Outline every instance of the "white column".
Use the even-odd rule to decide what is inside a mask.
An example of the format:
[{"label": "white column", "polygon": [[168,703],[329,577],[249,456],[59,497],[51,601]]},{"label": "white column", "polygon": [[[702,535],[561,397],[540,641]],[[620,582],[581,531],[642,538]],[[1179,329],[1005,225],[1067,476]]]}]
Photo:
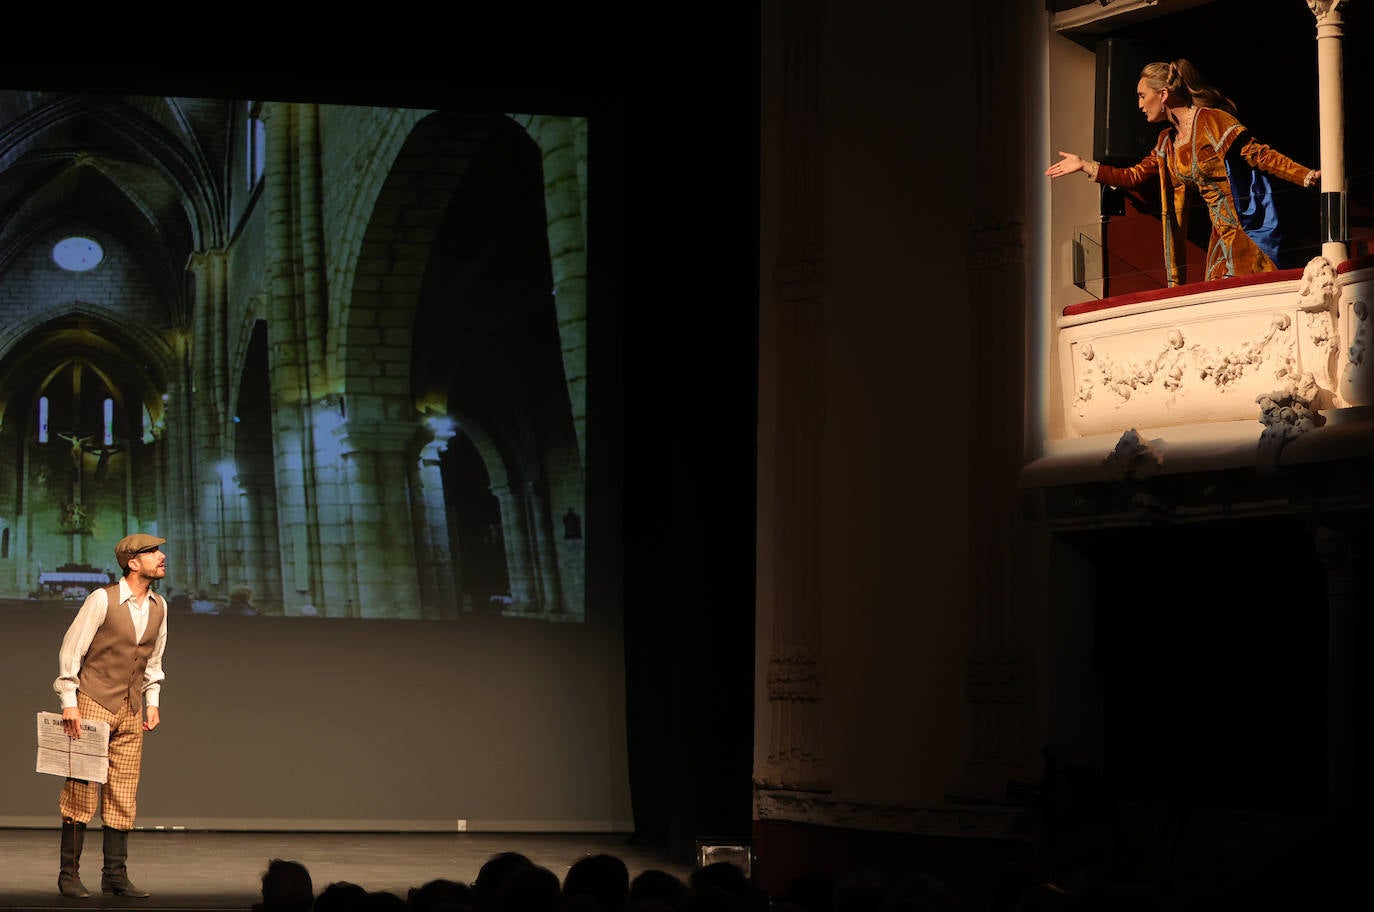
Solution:
[{"label": "white column", "polygon": [[764,50],[764,173],[776,175],[776,183],[764,189],[776,217],[777,235],[760,254],[769,267],[761,287],[760,442],[758,644],[768,657],[763,683],[766,705],[755,705],[766,721],[755,734],[764,750],[755,752],[754,781],[760,801],[775,791],[830,792],[820,720],[823,695],[824,579],[822,574],[824,389],[825,265],[823,178],[824,116],[822,82],[825,3],[810,0],[769,0],[763,7],[766,40]]},{"label": "white column", "polygon": [[1321,186],[1323,201],[1323,256],[1334,265],[1347,259],[1346,179],[1344,153],[1344,117],[1342,68],[1343,48],[1343,22],[1339,11],[1345,0],[1307,0],[1317,22],[1317,46],[1319,82],[1320,152]]}]

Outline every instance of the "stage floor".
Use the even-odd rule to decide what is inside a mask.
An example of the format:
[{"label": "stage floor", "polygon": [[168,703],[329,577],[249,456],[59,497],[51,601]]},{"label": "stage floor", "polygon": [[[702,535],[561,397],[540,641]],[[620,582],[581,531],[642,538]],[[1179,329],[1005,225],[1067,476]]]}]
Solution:
[{"label": "stage floor", "polygon": [[502,851],[519,851],[562,878],[572,863],[589,854],[610,853],[624,860],[632,878],[647,868],[665,870],[685,879],[691,867],[670,863],[662,851],[629,844],[627,836],[605,835],[490,833],[310,833],[136,832],[130,836],[130,879],[153,895],[147,900],[124,900],[100,894],[101,839],[98,829],[88,833],[81,865],[82,880],[94,895],[88,900],[65,899],[56,890],[60,835],[56,829],[0,829],[0,909],[36,910],[86,908],[160,910],[247,910],[260,896],[261,875],[273,857],[302,862],[310,872],[316,893],[331,882],[350,881],[372,891],[390,891],[404,898],[408,889],[440,877],[471,884],[483,862]]}]

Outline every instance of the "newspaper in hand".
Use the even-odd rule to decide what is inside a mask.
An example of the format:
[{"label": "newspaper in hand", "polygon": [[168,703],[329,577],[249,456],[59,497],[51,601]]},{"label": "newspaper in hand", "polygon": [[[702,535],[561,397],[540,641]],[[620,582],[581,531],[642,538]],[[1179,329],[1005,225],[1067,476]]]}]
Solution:
[{"label": "newspaper in hand", "polygon": [[81,720],[81,738],[72,739],[65,733],[61,714],[41,711],[37,713],[37,772],[100,783],[106,783],[108,776],[109,723],[85,719]]}]

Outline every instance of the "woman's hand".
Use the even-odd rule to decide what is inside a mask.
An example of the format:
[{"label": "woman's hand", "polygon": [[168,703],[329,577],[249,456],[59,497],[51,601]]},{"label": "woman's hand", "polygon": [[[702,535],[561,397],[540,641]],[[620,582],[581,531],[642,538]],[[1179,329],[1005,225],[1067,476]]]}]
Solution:
[{"label": "woman's hand", "polygon": [[1057,152],[1061,157],[1061,161],[1051,165],[1044,171],[1045,175],[1054,178],[1080,171],[1084,169],[1085,163],[1081,157],[1075,154],[1062,151]]}]

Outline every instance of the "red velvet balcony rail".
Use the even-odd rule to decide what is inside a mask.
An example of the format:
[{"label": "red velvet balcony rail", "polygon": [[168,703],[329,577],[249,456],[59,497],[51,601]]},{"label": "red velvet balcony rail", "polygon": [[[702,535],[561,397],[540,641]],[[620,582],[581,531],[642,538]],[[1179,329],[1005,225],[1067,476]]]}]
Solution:
[{"label": "red velvet balcony rail", "polygon": [[[1062,312],[1064,316],[1080,315],[1132,304],[1166,300],[1170,298],[1248,286],[1266,284],[1299,279],[1303,273],[1303,268],[1294,268],[1265,273],[1232,277],[1206,282],[1198,282],[1167,288],[1121,295],[1066,306]],[[1337,273],[1342,274],[1359,269],[1374,266],[1374,254],[1346,260],[1337,266]]]}]

